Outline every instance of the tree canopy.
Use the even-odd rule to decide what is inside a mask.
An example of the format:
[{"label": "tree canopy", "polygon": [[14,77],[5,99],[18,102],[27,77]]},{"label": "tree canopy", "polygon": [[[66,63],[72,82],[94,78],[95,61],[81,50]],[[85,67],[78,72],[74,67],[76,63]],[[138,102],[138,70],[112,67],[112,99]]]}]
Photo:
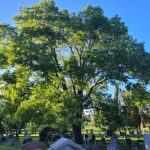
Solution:
[{"label": "tree canopy", "polygon": [[[95,93],[101,92],[109,83],[114,84],[118,82],[122,82],[128,85],[135,79],[134,82],[148,84],[150,77],[150,54],[144,50],[144,43],[139,43],[128,34],[128,29],[117,15],[112,18],[104,17],[103,10],[99,7],[88,6],[78,13],[71,13],[66,10],[59,10],[55,5],[54,1],[44,0],[37,4],[28,8],[22,7],[19,14],[14,17],[15,26],[11,26],[6,24],[0,24],[0,68],[6,70],[1,76],[1,81],[3,86],[1,86],[3,98],[5,101],[9,102],[16,107],[15,112],[18,116],[28,114],[29,119],[34,118],[42,119],[47,123],[55,124],[54,122],[66,120],[69,126],[73,128],[75,140],[78,144],[82,142],[81,129],[83,109],[91,107],[95,98],[96,98]],[[39,117],[44,115],[44,119]]]}]

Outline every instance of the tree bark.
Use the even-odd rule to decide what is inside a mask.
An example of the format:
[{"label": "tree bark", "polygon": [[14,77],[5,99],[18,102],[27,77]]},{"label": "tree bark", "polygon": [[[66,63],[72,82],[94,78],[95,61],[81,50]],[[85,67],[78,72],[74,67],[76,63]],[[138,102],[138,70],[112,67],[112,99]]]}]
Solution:
[{"label": "tree bark", "polygon": [[83,139],[81,131],[81,124],[76,125],[78,124],[73,124],[73,131],[74,141],[78,144],[83,144]]},{"label": "tree bark", "polygon": [[16,130],[15,134],[16,136],[16,140],[19,141],[19,130]]},{"label": "tree bark", "polygon": [[114,93],[114,99],[117,106],[119,109],[119,102],[118,98],[119,94],[119,87],[116,83]]},{"label": "tree bark", "polygon": [[[82,133],[81,123],[77,122],[78,123],[73,123],[72,127],[73,125],[73,131],[74,141],[78,144],[83,144],[83,140]],[[80,109],[78,113],[76,113],[76,117],[78,121],[78,119],[81,120],[82,119],[83,107],[81,102],[80,105]],[[83,99],[83,90],[79,89],[81,90],[78,90],[78,93],[77,93],[80,98],[79,101],[82,99]]]}]

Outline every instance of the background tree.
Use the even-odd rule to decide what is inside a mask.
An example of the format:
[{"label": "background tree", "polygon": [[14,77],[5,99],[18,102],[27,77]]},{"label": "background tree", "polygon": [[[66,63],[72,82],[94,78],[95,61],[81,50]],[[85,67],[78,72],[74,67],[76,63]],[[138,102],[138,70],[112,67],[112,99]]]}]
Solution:
[{"label": "background tree", "polygon": [[14,71],[10,72],[9,70],[4,72],[1,76],[1,84],[2,84],[0,88],[1,90],[1,115],[3,115],[3,124],[5,124],[5,127],[12,133],[14,129],[16,133],[16,136],[18,136],[20,129],[25,126],[25,122],[24,118],[17,119],[15,116],[16,112],[22,101],[27,100],[29,99],[31,91],[31,84],[32,83],[28,82],[28,77],[30,73],[31,72],[25,69],[27,68],[17,67],[16,67]]},{"label": "background tree", "polygon": [[[102,99],[100,104],[99,102],[99,106],[98,104],[95,111],[96,113],[96,117],[95,115],[97,122],[98,123],[103,126],[107,127],[107,128],[110,132],[111,133],[122,127],[122,115],[120,109],[120,107],[118,107],[118,101],[116,104],[116,99],[112,99],[111,97],[107,97],[106,94],[104,99],[103,97],[103,101]],[[97,100],[99,101],[98,98]]]},{"label": "background tree", "polygon": [[148,108],[149,101],[150,95],[149,91],[147,91],[146,87],[144,85],[137,83],[139,84],[135,84],[129,87],[131,88],[122,93],[123,101],[123,107],[122,105],[123,111],[123,115],[125,119],[123,120],[127,123],[124,124],[127,126],[133,127],[141,131],[141,130],[140,126],[143,121],[144,113],[143,113],[146,108]]}]

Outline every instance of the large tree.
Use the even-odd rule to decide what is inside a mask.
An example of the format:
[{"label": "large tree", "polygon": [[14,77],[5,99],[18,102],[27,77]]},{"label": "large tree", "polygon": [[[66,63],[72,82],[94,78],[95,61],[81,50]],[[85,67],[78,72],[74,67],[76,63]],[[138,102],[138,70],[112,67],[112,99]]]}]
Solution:
[{"label": "large tree", "polygon": [[[70,13],[66,10],[59,10],[55,5],[54,1],[44,0],[39,4],[26,8],[22,7],[19,14],[14,18],[16,26],[12,27],[4,24],[0,25],[0,47],[1,67],[12,70],[11,72],[15,71],[18,66],[24,67],[31,71],[28,81],[32,81],[34,83],[34,88],[45,85],[44,89],[41,90],[53,89],[55,92],[48,91],[54,96],[47,96],[47,100],[51,102],[52,100],[51,107],[54,109],[56,103],[61,105],[58,108],[62,114],[66,114],[66,120],[71,122],[75,141],[78,143],[82,143],[81,127],[83,110],[90,107],[92,104],[92,95],[94,95],[95,91],[100,91],[102,86],[107,83],[114,83],[117,81],[123,82],[127,84],[132,81],[129,79],[136,79],[137,82],[141,81],[145,83],[148,83],[150,75],[149,64],[150,66],[150,54],[144,51],[143,43],[139,43],[130,36],[129,37],[127,27],[121,22],[120,18],[116,16],[110,19],[104,16],[103,11],[100,7],[96,7],[88,6],[78,13]],[[33,100],[42,101],[43,97],[37,92],[32,92],[33,95],[28,98],[28,100],[24,99],[20,106],[24,103],[29,103]],[[37,111],[42,111],[41,109]],[[50,118],[51,113],[49,115]]]},{"label": "large tree", "polygon": [[29,98],[31,94],[31,90],[30,88],[32,87],[30,82],[28,82],[28,79],[30,75],[30,71],[27,70],[26,67],[16,67],[12,72],[8,71],[6,71],[1,75],[1,79],[2,83],[0,87],[1,96],[0,99],[1,114],[3,117],[2,122],[6,129],[11,132],[15,130],[16,134],[16,136],[18,136],[20,129],[24,127],[26,123],[26,122],[25,118],[20,118],[18,119],[15,114],[16,114],[18,108],[23,100],[29,99]]},{"label": "large tree", "polygon": [[129,87],[128,90],[122,92],[122,96],[123,104],[122,109],[123,107],[123,115],[122,115],[124,119],[124,125],[127,126],[133,127],[139,129],[137,130],[141,130],[142,125],[145,123],[149,123],[149,111],[150,95],[150,91],[147,90],[147,86],[146,88],[145,85],[144,85],[137,83],[138,84],[130,85],[130,89]]}]

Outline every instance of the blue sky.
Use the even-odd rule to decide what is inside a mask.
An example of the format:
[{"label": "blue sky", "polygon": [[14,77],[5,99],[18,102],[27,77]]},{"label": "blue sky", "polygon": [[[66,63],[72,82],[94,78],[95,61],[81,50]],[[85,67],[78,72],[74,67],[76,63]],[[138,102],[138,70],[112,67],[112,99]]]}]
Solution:
[{"label": "blue sky", "polygon": [[[70,11],[71,12],[77,12],[81,10],[86,6],[90,4],[94,6],[99,6],[104,10],[104,14],[109,17],[111,17],[117,14],[118,15],[122,18],[122,20],[128,28],[130,35],[131,35],[136,39],[141,42],[145,42],[145,49],[150,52],[150,8],[149,10],[150,4],[150,0],[55,0],[57,6],[61,9],[66,9]],[[40,2],[40,0],[1,0],[0,5],[0,23],[8,23],[12,25],[13,25],[13,21],[12,18],[19,13],[19,8],[22,6],[28,7],[32,5]],[[112,93],[112,88],[114,87],[110,87],[110,93]]]},{"label": "blue sky", "polygon": [[[90,4],[94,6],[99,6],[104,10],[104,14],[109,17],[111,17],[117,14],[121,17],[123,22],[125,22],[126,26],[128,26],[129,32],[133,37],[137,39],[141,42],[145,42],[145,49],[150,52],[150,37],[149,39],[150,31],[150,8],[149,10],[150,4],[150,0],[71,0],[55,0],[57,6],[61,9],[67,9],[71,12],[76,12],[82,10],[86,5]],[[40,0],[2,0],[0,3],[0,23],[4,22],[6,23],[13,24],[12,20],[13,16],[17,15],[21,6],[25,6],[28,7],[32,5],[40,2]]]}]

